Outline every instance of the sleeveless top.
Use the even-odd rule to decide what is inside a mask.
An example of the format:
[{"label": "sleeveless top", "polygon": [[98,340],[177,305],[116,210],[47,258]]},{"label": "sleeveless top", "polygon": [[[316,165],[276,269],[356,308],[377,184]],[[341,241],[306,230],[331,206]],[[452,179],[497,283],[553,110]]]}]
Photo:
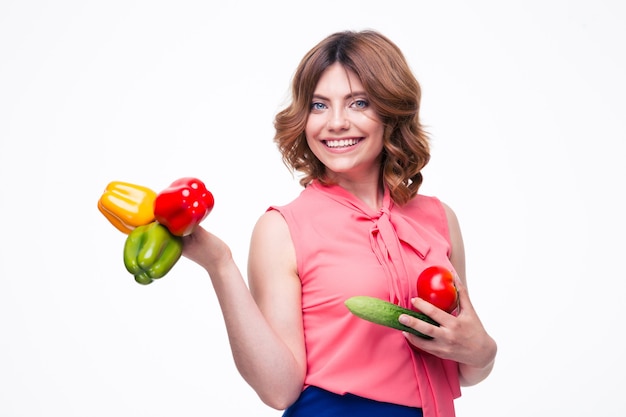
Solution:
[{"label": "sleeveless top", "polygon": [[423,408],[424,417],[451,417],[455,416],[454,399],[461,395],[456,361],[444,360],[412,348],[400,331],[366,321],[353,315],[343,303],[349,296],[364,295],[380,298],[411,309],[410,299],[416,296],[416,280],[421,271],[432,264],[454,269],[449,260],[450,245],[447,221],[443,207],[438,198],[418,195],[404,206],[394,205],[387,189],[384,194],[383,207],[378,213],[339,185],[324,186],[315,181],[304,189],[296,199],[284,206],[271,206],[268,210],[278,210],[287,222],[295,249],[298,273],[302,284],[302,307],[307,359],[307,371],[304,388],[314,386],[339,394],[348,393],[378,401]]}]

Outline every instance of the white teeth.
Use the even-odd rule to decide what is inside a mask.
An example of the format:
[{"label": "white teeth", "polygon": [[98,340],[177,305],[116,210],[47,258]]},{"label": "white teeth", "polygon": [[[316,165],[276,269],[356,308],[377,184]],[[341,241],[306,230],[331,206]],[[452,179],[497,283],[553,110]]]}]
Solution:
[{"label": "white teeth", "polygon": [[358,141],[357,139],[343,139],[339,140],[327,140],[326,142],[326,146],[335,148],[338,147],[343,147],[355,145]]}]

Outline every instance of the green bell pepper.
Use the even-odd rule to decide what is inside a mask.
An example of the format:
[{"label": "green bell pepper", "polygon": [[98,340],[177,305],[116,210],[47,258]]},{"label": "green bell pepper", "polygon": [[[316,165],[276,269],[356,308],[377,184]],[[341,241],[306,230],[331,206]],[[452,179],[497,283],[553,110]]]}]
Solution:
[{"label": "green bell pepper", "polygon": [[155,221],[146,225],[138,226],[130,232],[126,239],[123,256],[125,267],[134,276],[137,283],[145,285],[149,284],[155,279],[161,278],[167,274],[179,259],[181,257],[183,245],[181,237],[175,236],[164,226]]}]

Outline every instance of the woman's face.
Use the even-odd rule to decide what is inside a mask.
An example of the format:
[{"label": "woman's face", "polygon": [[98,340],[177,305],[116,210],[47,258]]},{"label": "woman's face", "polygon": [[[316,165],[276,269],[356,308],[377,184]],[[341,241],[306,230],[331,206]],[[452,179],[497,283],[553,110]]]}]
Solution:
[{"label": "woman's face", "polygon": [[353,180],[378,178],[381,152],[383,148],[383,135],[384,127],[380,118],[376,112],[370,105],[369,100],[361,83],[355,73],[346,69],[340,63],[335,63],[324,71],[315,89],[305,130],[307,142],[312,152],[326,167],[327,174],[330,178],[338,181],[342,178]]}]

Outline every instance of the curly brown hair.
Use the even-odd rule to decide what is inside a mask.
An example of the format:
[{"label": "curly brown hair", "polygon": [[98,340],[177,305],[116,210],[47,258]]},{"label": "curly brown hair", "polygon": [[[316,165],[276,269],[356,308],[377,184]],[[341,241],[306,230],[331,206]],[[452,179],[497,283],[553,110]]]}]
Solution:
[{"label": "curly brown hair", "polygon": [[421,88],[399,47],[382,34],[372,30],[344,31],[331,34],[315,46],[302,58],[293,77],[291,102],[277,114],[274,121],[275,133],[274,139],[282,155],[282,160],[290,170],[303,173],[299,183],[305,187],[313,180],[328,183],[325,173],[325,167],[308,147],[304,131],[310,110],[311,102],[317,83],[325,69],[338,62],[358,76],[373,107],[381,118],[384,126],[381,168],[381,179],[389,189],[392,199],[398,204],[404,204],[416,195],[423,179],[421,171],[430,159],[429,139],[419,120]]}]

